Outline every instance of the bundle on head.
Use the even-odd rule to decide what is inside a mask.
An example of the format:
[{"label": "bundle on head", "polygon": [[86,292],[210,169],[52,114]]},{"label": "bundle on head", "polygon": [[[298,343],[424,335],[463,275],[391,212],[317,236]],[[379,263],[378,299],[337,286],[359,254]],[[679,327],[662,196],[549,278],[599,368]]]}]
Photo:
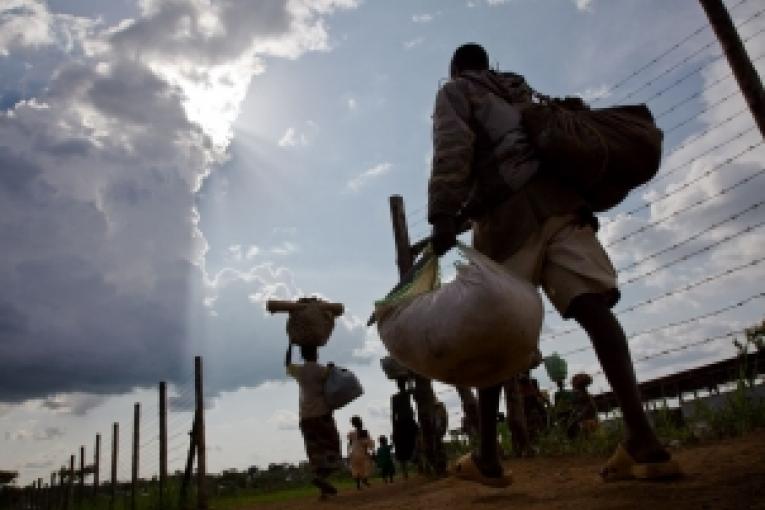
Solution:
[{"label": "bundle on head", "polygon": [[324,307],[319,305],[325,302],[317,298],[302,298],[298,301],[306,305],[298,309],[290,312],[288,318],[286,327],[288,336],[291,342],[298,345],[311,346],[323,346],[327,343],[334,328],[335,320],[335,315]]},{"label": "bundle on head", "polygon": [[573,376],[571,381],[572,387],[576,389],[583,390],[593,383],[592,377],[588,374],[584,373],[578,373]]}]

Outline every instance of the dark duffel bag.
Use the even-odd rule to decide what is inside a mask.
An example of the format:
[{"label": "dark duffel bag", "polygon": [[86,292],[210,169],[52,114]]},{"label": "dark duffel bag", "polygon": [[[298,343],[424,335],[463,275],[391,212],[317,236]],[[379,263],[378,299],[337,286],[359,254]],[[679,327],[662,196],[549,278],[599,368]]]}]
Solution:
[{"label": "dark duffel bag", "polygon": [[599,109],[590,109],[577,97],[558,100],[541,96],[543,100],[525,107],[522,116],[524,128],[542,163],[542,170],[554,173],[577,189],[588,202],[593,211],[601,212],[616,206],[626,198],[630,191],[647,182],[657,174],[661,159],[663,133],[656,125],[651,113],[645,104],[617,106]]}]

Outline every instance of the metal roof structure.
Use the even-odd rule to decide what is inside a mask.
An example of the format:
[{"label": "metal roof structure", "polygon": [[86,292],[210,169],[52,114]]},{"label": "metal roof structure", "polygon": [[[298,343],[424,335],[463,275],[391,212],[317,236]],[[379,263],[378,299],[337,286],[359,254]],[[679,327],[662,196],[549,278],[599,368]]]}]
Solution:
[{"label": "metal roof structure", "polygon": [[[643,401],[648,402],[666,399],[679,398],[688,393],[703,391],[716,392],[719,386],[737,381],[741,377],[753,379],[759,375],[765,374],[765,348],[742,357],[737,356],[710,364],[675,373],[639,383],[639,390]],[[607,413],[619,407],[615,396],[612,391],[593,396],[599,412]]]}]

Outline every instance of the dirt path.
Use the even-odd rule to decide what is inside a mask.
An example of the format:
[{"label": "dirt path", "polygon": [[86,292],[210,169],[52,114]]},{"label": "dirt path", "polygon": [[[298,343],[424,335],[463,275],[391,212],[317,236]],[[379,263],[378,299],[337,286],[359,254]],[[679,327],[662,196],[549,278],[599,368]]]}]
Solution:
[{"label": "dirt path", "polygon": [[386,486],[376,478],[373,487],[364,491],[347,490],[331,500],[319,503],[314,498],[250,507],[278,510],[294,510],[306,508],[370,510],[397,509],[409,510],[432,509],[438,510],[485,509],[541,510],[556,509],[590,510],[595,509],[666,509],[679,510],[756,509],[765,510],[765,430],[760,430],[745,437],[683,448],[673,453],[687,474],[684,478],[670,482],[620,482],[604,484],[595,475],[603,459],[578,457],[513,460],[505,465],[514,472],[515,483],[508,489],[492,489],[450,478],[434,481],[411,479],[407,482],[397,479],[393,485]]}]

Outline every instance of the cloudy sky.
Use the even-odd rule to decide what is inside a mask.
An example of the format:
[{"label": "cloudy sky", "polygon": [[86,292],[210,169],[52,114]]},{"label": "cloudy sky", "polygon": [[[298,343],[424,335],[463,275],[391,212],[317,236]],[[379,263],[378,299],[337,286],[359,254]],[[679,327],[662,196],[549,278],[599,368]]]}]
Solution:
[{"label": "cloudy sky", "polygon": [[[637,359],[671,348],[678,351],[637,362],[640,380],[731,356],[731,338],[717,338],[762,320],[763,174],[761,141],[698,3],[636,0],[470,0],[391,2],[376,0],[113,0],[0,0],[0,469],[19,469],[23,482],[48,474],[101,432],[108,445],[112,421],[120,422],[123,452],[128,452],[133,402],[143,403],[142,475],[156,470],[156,383],[164,379],[172,385],[171,467],[180,466],[190,419],[193,355],[204,355],[208,413],[209,464],[212,470],[303,458],[297,423],[297,388],[283,377],[284,317],[265,313],[264,300],[318,294],[346,304],[347,311],[322,357],[355,368],[366,388],[365,396],[337,414],[343,431],[351,414],[362,414],[374,434],[389,433],[388,398],[394,388],[378,370],[384,350],[374,330],[362,326],[373,304],[396,280],[387,196],[402,194],[413,238],[428,234],[424,206],[430,154],[430,113],[435,92],[446,77],[450,54],[463,41],[482,42],[499,68],[523,73],[534,87],[551,95],[581,94],[596,106],[647,101],[665,132],[665,158],[659,178],[604,216],[600,236],[620,271],[624,297],[618,308]],[[546,316],[541,349],[566,354],[571,371],[600,369],[583,335],[551,313]],[[763,69],[765,21],[755,0],[732,0],[728,5],[759,71]],[[437,389],[457,420],[456,393],[440,385]],[[127,454],[121,455],[120,476],[128,477]],[[551,386],[543,371],[537,372],[543,387]],[[594,390],[608,389],[599,375]]]}]

